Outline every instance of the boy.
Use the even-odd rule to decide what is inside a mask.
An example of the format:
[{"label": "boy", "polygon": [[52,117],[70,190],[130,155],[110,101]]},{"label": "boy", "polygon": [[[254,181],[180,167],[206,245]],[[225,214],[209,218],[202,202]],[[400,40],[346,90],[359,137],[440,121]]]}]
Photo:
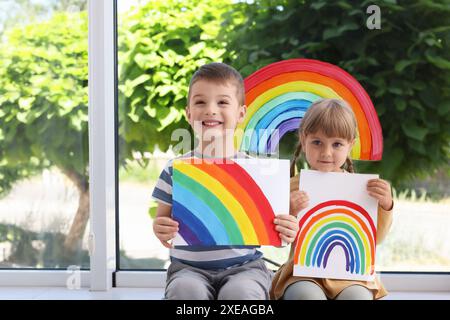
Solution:
[{"label": "boy", "polygon": [[[174,248],[169,241],[174,238],[178,230],[178,223],[171,218],[172,198],[172,159],[162,172],[152,195],[158,203],[157,213],[153,225],[154,233],[165,247],[170,248],[171,264],[168,268],[165,295],[165,299],[224,299],[268,299],[268,292],[271,284],[272,274],[267,268],[262,258],[262,253],[256,250],[256,247],[239,247],[235,246],[219,247],[196,247]],[[241,75],[234,68],[222,63],[210,63],[197,70],[190,82],[186,112],[187,118],[199,142],[196,149],[180,157],[212,158],[229,158],[248,157],[243,153],[237,152],[234,147],[233,138],[237,124],[243,121],[246,111],[244,85]],[[288,243],[293,242],[299,227],[294,216],[280,215],[274,221],[281,238]]]}]

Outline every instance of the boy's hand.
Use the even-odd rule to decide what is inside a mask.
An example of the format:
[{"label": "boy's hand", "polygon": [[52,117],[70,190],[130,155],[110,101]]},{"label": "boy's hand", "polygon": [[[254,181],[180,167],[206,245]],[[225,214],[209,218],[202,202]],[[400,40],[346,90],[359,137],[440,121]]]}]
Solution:
[{"label": "boy's hand", "polygon": [[290,194],[290,215],[294,216],[296,217],[300,211],[308,207],[309,203],[309,198],[306,192],[297,190],[296,191],[292,191]]},{"label": "boy's hand", "polygon": [[393,202],[390,183],[386,181],[381,179],[372,179],[368,181],[367,188],[368,194],[378,200],[380,207],[386,211],[391,210],[393,206]]},{"label": "boy's hand", "polygon": [[178,222],[169,217],[156,217],[153,223],[153,230],[156,236],[164,246],[168,248],[172,248],[174,246],[168,241],[174,238],[179,229],[178,226]]},{"label": "boy's hand", "polygon": [[279,237],[287,243],[291,243],[295,240],[299,227],[297,219],[292,215],[279,215],[273,220],[276,225],[275,229],[279,232]]}]

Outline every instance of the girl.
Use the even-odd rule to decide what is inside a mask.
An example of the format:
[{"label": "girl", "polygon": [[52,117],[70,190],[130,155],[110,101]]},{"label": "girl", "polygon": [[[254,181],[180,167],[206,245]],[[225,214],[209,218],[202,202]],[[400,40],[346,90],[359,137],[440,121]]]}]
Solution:
[{"label": "girl", "polygon": [[[290,214],[296,216],[300,211],[308,206],[308,196],[305,192],[299,191],[299,175],[295,175],[295,166],[300,154],[304,154],[311,169],[326,172],[354,172],[352,161],[349,156],[351,149],[355,142],[357,124],[351,108],[343,101],[335,99],[324,99],[315,103],[309,108],[301,122],[299,130],[299,142],[291,164],[290,199]],[[318,300],[327,298],[341,300],[348,299],[373,300],[385,296],[387,292],[377,277],[374,282],[341,280],[314,278],[308,278],[293,276],[294,244],[291,249],[288,261],[277,272],[273,280],[270,294],[272,299],[298,300],[311,299]],[[393,200],[391,194],[391,188],[389,182],[379,179],[373,179],[368,182],[367,189],[369,195],[377,199],[379,204],[378,208],[377,243],[382,241],[390,228],[392,221]]]}]

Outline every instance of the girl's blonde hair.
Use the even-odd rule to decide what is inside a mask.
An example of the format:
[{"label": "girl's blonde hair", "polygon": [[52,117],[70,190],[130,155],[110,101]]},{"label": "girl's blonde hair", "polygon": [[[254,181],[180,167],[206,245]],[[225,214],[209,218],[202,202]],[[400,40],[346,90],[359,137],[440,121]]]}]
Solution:
[{"label": "girl's blonde hair", "polygon": [[[298,131],[299,141],[291,163],[290,173],[291,177],[295,175],[295,169],[296,163],[302,151],[301,141],[305,139],[308,134],[315,133],[322,131],[326,136],[333,137],[338,137],[352,142],[356,137],[357,133],[357,124],[355,116],[352,110],[345,101],[337,99],[324,99],[314,102],[308,109],[300,123],[299,129]],[[344,169],[350,172],[354,172],[353,161],[348,156],[344,165]]]}]

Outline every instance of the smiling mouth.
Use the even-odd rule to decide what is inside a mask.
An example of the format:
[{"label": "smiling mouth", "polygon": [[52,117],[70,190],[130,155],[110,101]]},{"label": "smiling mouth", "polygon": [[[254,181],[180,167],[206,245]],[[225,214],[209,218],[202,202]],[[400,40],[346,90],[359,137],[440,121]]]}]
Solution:
[{"label": "smiling mouth", "polygon": [[208,121],[202,121],[202,125],[208,127],[213,127],[223,124],[223,122],[219,121],[212,120]]}]

